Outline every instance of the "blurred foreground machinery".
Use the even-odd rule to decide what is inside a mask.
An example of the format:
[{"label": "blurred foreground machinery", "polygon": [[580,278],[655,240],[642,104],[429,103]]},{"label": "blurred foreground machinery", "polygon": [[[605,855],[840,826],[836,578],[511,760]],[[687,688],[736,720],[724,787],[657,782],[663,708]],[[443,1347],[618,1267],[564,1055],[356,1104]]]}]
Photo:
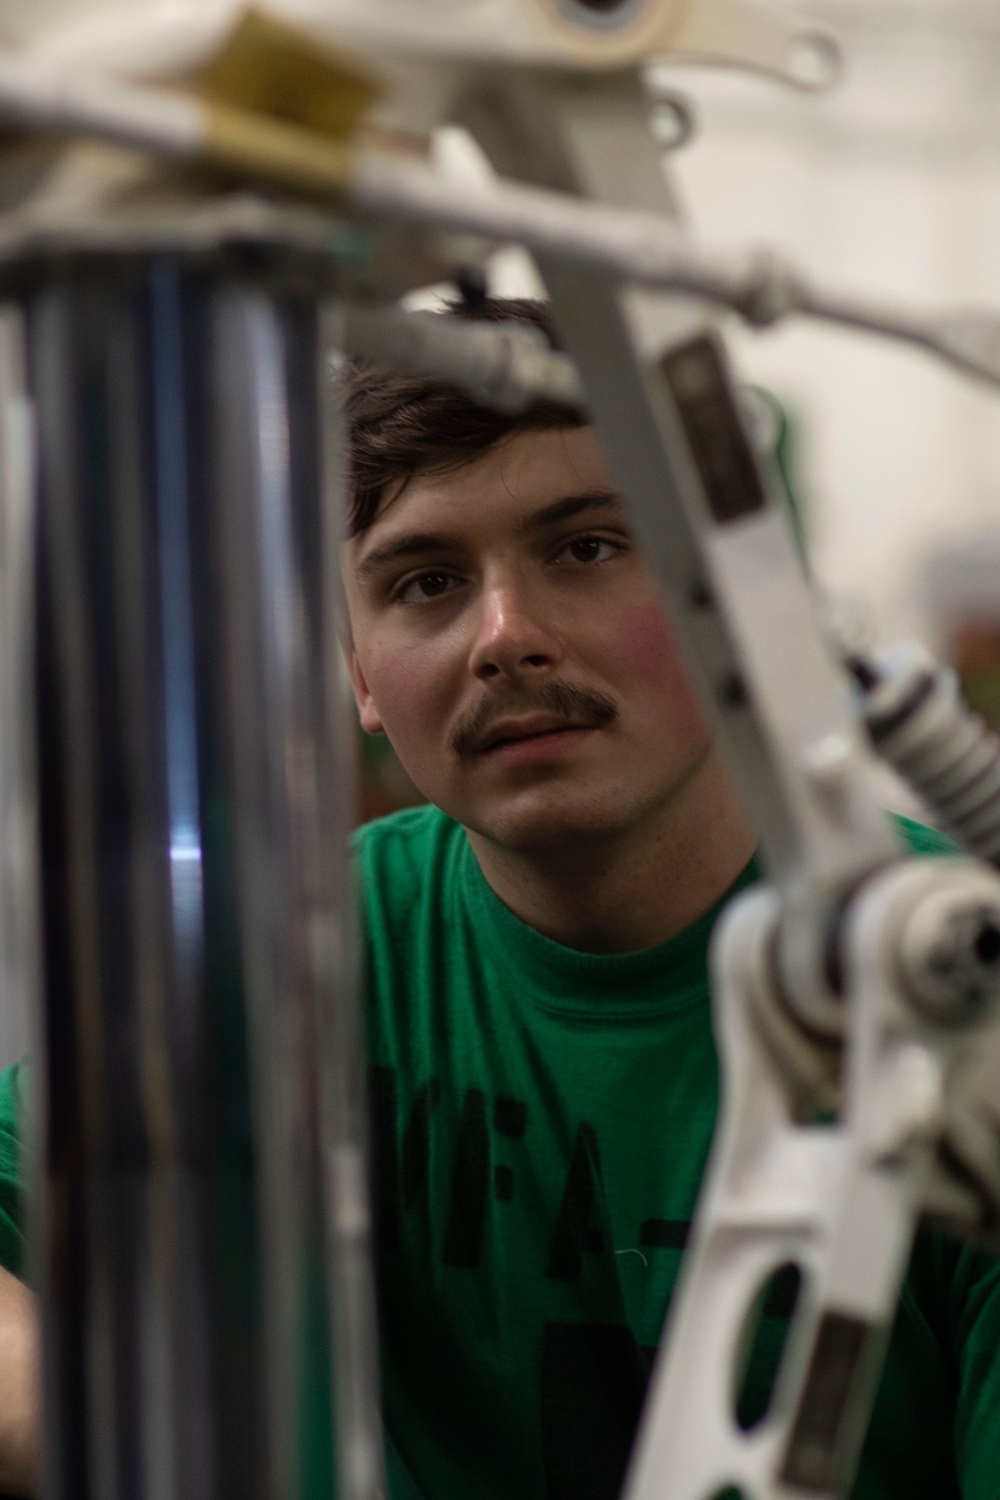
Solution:
[{"label": "blurred foreground machinery", "polygon": [[[867,712],[822,638],[790,538],[744,426],[712,305],[761,325],[798,313],[909,341],[998,384],[996,319],[919,314],[821,290],[774,260],[724,261],[702,253],[679,224],[649,122],[643,64],[659,56],[756,68],[803,87],[834,71],[834,43],[796,17],[740,0],[315,0],[248,11],[236,3],[5,7],[0,62],[0,488],[3,600],[1,785],[4,972],[38,1025],[34,1071],[37,1275],[45,1315],[46,1494],[54,1499],[298,1500],[301,1435],[311,1419],[329,1432],[330,1485],[343,1500],[373,1500],[382,1490],[354,938],[345,846],[352,790],[350,736],[336,656],[337,565],[344,460],[327,355],[357,351],[440,373],[507,410],[540,394],[590,409],[663,590],[690,667],[763,845],[770,881],[733,904],[715,943],[714,988],[726,1088],[716,1146],[629,1483],[629,1500],[711,1500],[733,1486],[748,1500],[837,1495],[849,1484],[916,1220],[929,1209],[970,1234],[995,1231],[1000,1195],[990,1095],[1000,1071],[1000,877],[978,860],[906,861],[868,788],[866,734],[918,780],[973,851],[995,857],[996,759],[934,677],[852,663]],[[570,355],[552,354],[525,335],[405,317],[395,299],[515,241],[535,254]],[[739,1341],[761,1287],[787,1266],[802,1287],[769,1410],[747,1430],[733,1407]],[[446,121],[467,126],[503,177],[458,189],[432,163],[429,132]],[[301,1372],[318,1338],[333,1393],[307,1404]]]}]

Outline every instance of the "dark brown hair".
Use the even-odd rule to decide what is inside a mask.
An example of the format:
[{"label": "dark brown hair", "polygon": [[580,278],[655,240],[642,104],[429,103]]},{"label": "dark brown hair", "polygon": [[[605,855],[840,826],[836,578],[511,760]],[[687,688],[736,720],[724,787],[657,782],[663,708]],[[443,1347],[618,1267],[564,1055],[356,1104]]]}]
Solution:
[{"label": "dark brown hair", "polygon": [[[353,362],[345,368],[342,387],[350,452],[350,504],[348,535],[359,536],[372,524],[385,494],[400,489],[417,473],[440,473],[470,463],[513,432],[584,426],[587,419],[578,410],[543,400],[514,415],[484,408],[457,388],[431,376],[409,374],[376,364]],[[506,322],[539,329],[554,350],[560,346],[548,308],[538,300],[486,298],[454,305],[440,315],[492,322]]]}]

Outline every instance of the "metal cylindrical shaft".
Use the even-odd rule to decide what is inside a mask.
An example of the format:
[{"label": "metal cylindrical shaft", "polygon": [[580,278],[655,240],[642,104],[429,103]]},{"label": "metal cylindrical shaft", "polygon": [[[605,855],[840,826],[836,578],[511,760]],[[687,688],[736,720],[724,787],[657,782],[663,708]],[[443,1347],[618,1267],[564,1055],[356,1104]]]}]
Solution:
[{"label": "metal cylindrical shaft", "polygon": [[[349,889],[342,836],[350,787],[331,700],[330,535],[322,498],[317,295],[301,265],[293,287],[280,266],[243,275],[226,265],[137,258],[122,263],[93,258],[39,273],[26,301],[29,378],[38,416],[40,486],[37,652],[45,1093],[42,1280],[47,1380],[46,1492],[54,1500],[299,1500],[306,1344],[328,1365],[329,1263],[342,1253],[329,1161],[362,1154],[357,1075]],[[352,1402],[371,1422],[362,1490],[377,1480],[374,1396],[368,1386]],[[363,1219],[351,1229],[351,1266],[362,1265],[363,1318],[369,1311]],[[333,1363],[341,1380],[372,1381],[372,1365],[346,1364],[333,1337]],[[331,1424],[311,1439],[332,1465]]]}]

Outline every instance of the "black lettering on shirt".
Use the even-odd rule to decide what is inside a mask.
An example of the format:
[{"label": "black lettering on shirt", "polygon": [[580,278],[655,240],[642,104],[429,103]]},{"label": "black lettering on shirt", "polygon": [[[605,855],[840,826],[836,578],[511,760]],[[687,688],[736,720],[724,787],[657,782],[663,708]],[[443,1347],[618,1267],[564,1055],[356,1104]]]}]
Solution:
[{"label": "black lettering on shirt", "polygon": [[369,1070],[369,1088],[373,1211],[378,1245],[383,1250],[398,1250],[402,1237],[402,1207],[414,1205],[428,1178],[430,1147],[430,1118],[440,1095],[440,1083],[434,1078],[417,1091],[400,1147],[399,1138],[399,1112],[397,1071],[389,1066],[372,1066]]},{"label": "black lettering on shirt", "polygon": [[438,1079],[432,1079],[418,1090],[402,1142],[401,1163],[401,1182],[403,1203],[408,1207],[413,1205],[427,1180],[430,1152],[430,1118],[440,1096],[440,1085]]},{"label": "black lettering on shirt", "polygon": [[628,1328],[620,1325],[549,1323],[544,1327],[541,1380],[541,1405],[543,1458],[548,1500],[616,1500],[621,1488],[645,1394],[649,1365]]},{"label": "black lettering on shirt", "polygon": [[547,1274],[550,1279],[569,1281],[577,1279],[581,1273],[583,1252],[601,1253],[605,1250],[604,1237],[595,1213],[600,1200],[601,1174],[597,1137],[593,1126],[584,1121],[578,1128],[575,1146],[550,1248]]},{"label": "black lettering on shirt", "polygon": [[490,1150],[486,1094],[480,1089],[468,1089],[465,1094],[456,1147],[452,1180],[451,1200],[445,1241],[444,1260],[446,1265],[474,1270],[479,1264],[490,1184]]},{"label": "black lettering on shirt", "polygon": [[494,1102],[493,1125],[495,1130],[505,1136],[517,1139],[523,1137],[526,1128],[527,1114],[527,1104],[523,1101],[510,1097],[498,1096]]}]

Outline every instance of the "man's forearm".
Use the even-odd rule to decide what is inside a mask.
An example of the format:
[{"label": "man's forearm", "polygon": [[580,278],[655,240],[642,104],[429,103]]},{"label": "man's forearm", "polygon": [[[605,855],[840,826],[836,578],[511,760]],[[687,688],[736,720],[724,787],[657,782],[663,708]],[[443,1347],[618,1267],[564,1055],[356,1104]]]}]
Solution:
[{"label": "man's forearm", "polygon": [[0,1494],[34,1495],[37,1476],[41,1404],[40,1343],[37,1300],[32,1292],[8,1272],[0,1268]]}]

